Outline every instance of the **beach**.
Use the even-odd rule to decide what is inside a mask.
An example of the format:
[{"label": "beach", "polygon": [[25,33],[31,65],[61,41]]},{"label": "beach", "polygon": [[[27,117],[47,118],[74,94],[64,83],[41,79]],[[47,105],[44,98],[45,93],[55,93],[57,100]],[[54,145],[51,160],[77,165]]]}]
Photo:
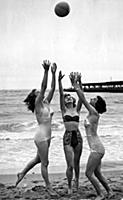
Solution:
[{"label": "beach", "polygon": [[[49,175],[50,179],[53,189],[57,192],[58,196],[50,196],[46,190],[45,189],[45,188],[44,182],[40,174],[34,174],[36,173],[28,174],[27,174],[17,187],[15,187],[15,183],[17,178],[15,174],[1,174],[0,177],[0,200],[7,200],[11,199],[12,200],[16,199],[23,200],[29,199],[30,200],[49,199],[70,200],[68,199],[89,200],[94,200],[96,196],[96,193],[93,187],[86,177],[83,171],[80,174],[80,181],[79,188],[78,192],[75,191],[73,186],[73,193],[71,196],[67,194],[67,180],[65,174],[66,173],[50,173]],[[114,193],[114,196],[109,199],[116,200],[122,200],[123,198],[123,172],[122,170],[114,169],[113,168],[109,170],[107,169],[103,169],[102,171]],[[106,193],[103,187],[101,186],[103,193],[106,194]],[[73,181],[73,185],[74,185],[74,179]]]},{"label": "beach", "polygon": [[[50,180],[54,189],[59,195],[55,197],[52,197],[46,192],[44,182],[40,174],[40,165],[38,165],[31,170],[29,172],[18,186],[19,187],[15,188],[16,178],[17,180],[16,174],[21,171],[28,162],[33,159],[36,153],[36,147],[33,140],[37,127],[37,123],[34,115],[28,111],[23,102],[29,91],[27,90],[17,90],[13,91],[10,90],[0,91],[0,112],[1,116],[0,121],[0,188],[0,200],[12,200],[16,199],[21,200],[27,199],[31,200],[46,199],[53,199],[68,200],[66,199],[94,200],[96,196],[96,192],[91,184],[85,176],[85,168],[90,151],[88,146],[83,123],[86,116],[86,111],[83,106],[80,116],[80,130],[83,140],[83,150],[80,162],[80,184],[78,192],[77,194],[74,189],[72,197],[67,195],[67,181],[65,173],[66,165],[63,147],[64,126],[59,106],[59,93],[56,91],[51,105],[54,112],[52,124],[52,134],[53,138],[51,142],[49,156],[49,170]],[[108,111],[103,116],[102,114],[98,131],[101,140],[105,147],[106,152],[102,162],[102,171],[106,177],[110,186],[111,186],[115,196],[110,199],[115,200],[119,200],[123,199],[123,136],[122,132],[123,128],[123,123],[122,94],[116,94],[102,93],[101,95],[106,99]],[[87,94],[86,94],[89,100],[92,94]],[[105,193],[103,186],[102,188],[103,192]]]},{"label": "beach", "polygon": [[[95,188],[98,190],[98,184],[92,185],[94,178],[88,180],[87,176],[90,177],[90,172],[98,158],[102,158],[101,163],[101,169],[109,185],[112,189],[113,195],[111,198],[107,198],[105,189],[101,184],[104,181],[99,172],[100,164],[98,159],[98,168],[93,172],[100,180],[100,186],[105,197],[104,199],[119,200],[123,200],[123,66],[123,0],[51,0],[0,0],[0,89],[0,200],[51,200],[55,199],[60,200],[94,200],[97,196]],[[71,169],[71,165],[75,167],[77,163],[80,167],[79,188],[76,192],[75,183],[75,173],[72,180],[73,190],[72,195],[68,194],[68,184],[66,176],[66,166]],[[57,195],[51,196],[46,189],[44,180],[45,168],[41,168],[41,163],[35,163],[39,160],[39,156],[41,161],[46,167],[48,164],[48,173],[51,185]],[[75,82],[81,84],[86,100],[77,92],[78,88],[74,89],[73,79],[70,78],[71,73],[75,73]],[[27,171],[24,169],[30,169],[21,182],[16,186],[17,174]],[[95,120],[87,102],[99,112],[98,124]],[[73,146],[74,154],[74,163],[68,160],[73,156],[65,146],[69,144]],[[94,152],[95,163],[90,159],[91,166],[86,169],[90,152]],[[103,103],[96,102],[99,96],[103,98],[106,103],[105,111],[103,114]],[[70,94],[73,98],[73,107],[72,102],[65,102],[65,94]],[[79,149],[81,140],[79,135],[81,135],[82,141],[82,151],[80,156]],[[49,102],[50,104],[45,110],[43,104]],[[41,102],[37,102],[37,96],[39,93]],[[42,147],[47,144],[47,151]],[[26,99],[30,99],[30,104],[25,101]],[[78,171],[76,166],[76,177]],[[85,121],[90,117],[90,121]],[[79,79],[76,75],[80,74]],[[63,88],[63,94],[60,92]],[[49,117],[51,120],[48,124]],[[81,110],[79,110],[81,102]],[[38,111],[36,107],[40,107]],[[64,137],[66,133],[68,136]]]},{"label": "beach", "polygon": [[[29,90],[1,90],[0,93],[0,157],[0,174],[12,174],[22,170],[24,165],[28,162],[35,157],[37,149],[34,143],[34,137],[37,130],[37,122],[34,114],[29,111],[28,110],[23,101],[29,92]],[[95,94],[91,93],[86,93],[87,98],[89,99],[93,96],[100,95],[106,100],[107,104],[107,111],[105,114],[101,115],[100,122],[98,129],[98,133],[106,151],[103,162],[114,162],[114,156],[117,167],[119,163],[123,163],[123,136],[122,132],[123,128],[123,112],[122,105],[123,103],[122,94],[98,93]],[[50,147],[49,158],[50,163],[49,168],[55,167],[55,171],[64,172],[66,164],[65,159],[63,148],[63,136],[65,131],[61,113],[59,105],[59,93],[56,89],[54,96],[51,106],[54,111],[52,122],[52,139]],[[84,127],[84,119],[86,118],[87,112],[83,105],[81,110],[80,117],[80,124],[79,128],[83,139],[83,150],[80,162],[81,165],[86,164],[90,151],[88,145]],[[39,171],[36,167],[33,171],[35,173],[39,173]],[[52,173],[52,169],[49,171]],[[76,97],[74,93],[72,94]]]}]

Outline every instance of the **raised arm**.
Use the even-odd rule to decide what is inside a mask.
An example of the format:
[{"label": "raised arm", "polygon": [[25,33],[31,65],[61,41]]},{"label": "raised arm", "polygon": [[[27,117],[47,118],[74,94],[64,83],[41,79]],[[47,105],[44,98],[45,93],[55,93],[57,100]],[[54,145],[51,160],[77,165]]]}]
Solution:
[{"label": "raised arm", "polygon": [[56,63],[53,63],[52,67],[51,68],[52,75],[51,88],[47,97],[46,98],[49,103],[50,103],[53,97],[54,91],[55,91],[56,81],[56,71],[57,67]]},{"label": "raised arm", "polygon": [[44,94],[47,87],[48,73],[50,65],[50,62],[48,60],[44,60],[42,65],[44,69],[44,74],[43,79],[41,83],[41,86],[40,93],[37,98],[36,100],[36,104],[42,104],[42,102],[44,98]]},{"label": "raised arm", "polygon": [[62,78],[66,75],[62,75],[62,74],[61,70],[59,73],[58,80],[59,87],[60,101],[60,108],[62,112],[62,115],[64,111],[65,113],[65,109],[64,96],[62,84],[62,80],[61,82]]},{"label": "raised arm", "polygon": [[76,76],[71,76],[70,79],[73,86],[76,91],[77,94],[79,98],[82,102],[86,108],[89,112],[91,114],[95,113],[96,112],[94,108],[89,104],[85,97],[84,93],[82,89],[82,86],[81,88],[79,83],[78,83],[76,78],[74,77]]},{"label": "raised arm", "polygon": [[[76,79],[77,83],[78,83],[80,88],[82,89],[81,75],[81,73],[75,72],[71,72],[69,76],[69,77],[71,81],[71,84],[73,80]],[[77,112],[80,112],[82,105],[82,101],[78,95],[77,109]],[[73,85],[73,84],[72,83],[72,85]]]},{"label": "raised arm", "polygon": [[[77,112],[80,112],[82,105],[82,101],[80,97],[78,95],[79,99],[77,105]],[[77,76],[78,78],[77,79],[81,90],[82,90],[82,86],[81,77],[81,73],[78,73]]]}]

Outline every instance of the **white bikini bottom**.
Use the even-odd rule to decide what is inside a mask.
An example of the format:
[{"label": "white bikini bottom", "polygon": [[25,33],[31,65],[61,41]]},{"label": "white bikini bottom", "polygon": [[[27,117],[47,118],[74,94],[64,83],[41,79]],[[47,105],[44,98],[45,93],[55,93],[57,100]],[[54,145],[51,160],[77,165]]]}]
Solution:
[{"label": "white bikini bottom", "polygon": [[92,153],[96,153],[101,155],[101,157],[103,157],[105,153],[105,151],[100,152],[93,149],[90,149],[91,154]]}]

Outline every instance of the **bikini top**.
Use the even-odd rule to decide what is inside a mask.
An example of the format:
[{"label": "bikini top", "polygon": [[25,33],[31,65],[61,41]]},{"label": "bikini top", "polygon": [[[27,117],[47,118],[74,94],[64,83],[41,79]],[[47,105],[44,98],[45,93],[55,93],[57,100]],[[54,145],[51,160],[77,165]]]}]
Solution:
[{"label": "bikini top", "polygon": [[89,120],[88,119],[87,117],[84,121],[84,126],[86,127],[91,125]]},{"label": "bikini top", "polygon": [[79,122],[79,116],[77,115],[72,116],[68,115],[64,115],[63,118],[64,123],[65,122],[69,122],[74,121],[75,122]]}]

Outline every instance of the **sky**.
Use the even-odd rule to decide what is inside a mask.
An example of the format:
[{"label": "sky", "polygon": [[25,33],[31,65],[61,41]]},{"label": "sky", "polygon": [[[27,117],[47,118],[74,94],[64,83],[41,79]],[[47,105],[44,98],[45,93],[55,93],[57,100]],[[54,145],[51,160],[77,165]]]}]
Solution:
[{"label": "sky", "polygon": [[[70,12],[68,16],[61,18],[55,15],[54,10],[54,6],[61,0],[0,0],[0,89],[25,89],[40,88],[41,81],[43,76],[43,69],[42,64],[43,60],[48,59],[51,63],[56,62],[57,66],[57,70],[56,77],[61,69],[63,74],[65,74],[63,81],[63,86],[67,88],[70,86],[69,76],[68,76],[71,71],[77,71],[82,73],[82,82],[85,83],[90,82],[115,81],[119,81],[123,80],[123,4],[123,0],[66,0],[70,6]],[[50,87],[51,77],[51,72],[49,71],[48,89]]]}]

